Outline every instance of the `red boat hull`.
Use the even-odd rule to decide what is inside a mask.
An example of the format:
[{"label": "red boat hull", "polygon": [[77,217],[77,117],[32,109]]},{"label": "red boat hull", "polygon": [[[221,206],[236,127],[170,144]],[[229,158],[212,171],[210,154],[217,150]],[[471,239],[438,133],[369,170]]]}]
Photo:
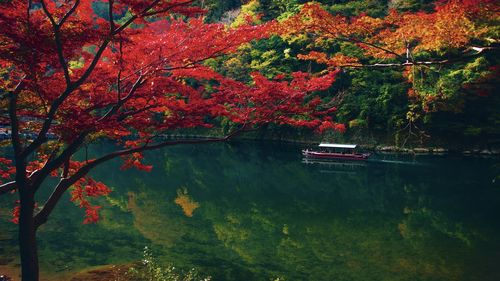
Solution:
[{"label": "red boat hull", "polygon": [[369,153],[360,153],[350,154],[342,153],[320,152],[305,150],[303,150],[302,153],[305,156],[310,158],[325,159],[331,159],[346,160],[363,161],[368,159],[371,154]]}]

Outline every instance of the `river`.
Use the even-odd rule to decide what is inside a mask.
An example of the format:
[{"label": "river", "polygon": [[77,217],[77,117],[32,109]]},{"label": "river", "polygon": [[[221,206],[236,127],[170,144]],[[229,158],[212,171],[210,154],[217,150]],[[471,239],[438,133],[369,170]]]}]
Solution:
[{"label": "river", "polygon": [[[160,261],[184,268],[195,267],[215,280],[313,280],[469,280],[492,281],[500,279],[500,186],[492,181],[498,173],[498,159],[456,155],[436,156],[406,156],[376,155],[364,165],[346,165],[335,163],[304,163],[300,153],[301,146],[274,143],[234,142],[233,143],[174,147],[145,154],[148,163],[155,166],[150,173],[133,170],[120,171],[120,161],[111,162],[92,172],[95,178],[108,184],[114,192],[94,203],[102,206],[102,220],[96,225],[83,225],[83,211],[68,200],[63,200],[47,223],[39,231],[39,251],[42,274],[46,280],[98,265],[130,263],[141,259],[144,246],[149,247]],[[5,268],[17,264],[16,226],[7,221],[16,195],[0,197],[0,263]],[[92,148],[90,154],[108,152],[112,147],[103,144]],[[50,189],[46,187],[41,197],[50,193]]]}]

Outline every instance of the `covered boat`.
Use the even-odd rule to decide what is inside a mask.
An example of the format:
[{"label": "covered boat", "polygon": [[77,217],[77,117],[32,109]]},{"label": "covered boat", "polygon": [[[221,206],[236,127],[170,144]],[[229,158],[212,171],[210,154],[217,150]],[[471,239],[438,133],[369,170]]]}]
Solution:
[{"label": "covered boat", "polygon": [[357,144],[342,144],[326,143],[322,143],[318,145],[319,150],[312,150],[308,149],[302,150],[302,154],[306,157],[310,158],[325,159],[351,160],[366,160],[370,157],[370,153],[356,153]]}]

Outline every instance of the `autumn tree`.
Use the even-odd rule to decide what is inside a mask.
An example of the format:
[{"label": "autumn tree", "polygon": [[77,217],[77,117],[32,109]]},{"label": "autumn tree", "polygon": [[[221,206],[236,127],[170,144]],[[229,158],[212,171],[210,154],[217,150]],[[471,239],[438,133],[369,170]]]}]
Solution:
[{"label": "autumn tree", "polygon": [[[23,280],[38,280],[39,276],[36,237],[37,229],[47,221],[63,194],[70,192],[72,201],[85,210],[84,224],[98,221],[99,206],[92,205],[92,198],[107,195],[111,191],[106,185],[91,178],[88,173],[101,163],[117,158],[123,158],[123,169],[134,167],[147,171],[152,168],[144,164],[142,152],[179,144],[196,144],[223,141],[264,124],[273,123],[305,127],[322,131],[328,129],[343,130],[343,126],[332,122],[331,113],[336,109],[323,106],[320,98],[309,98],[310,93],[327,89],[333,83],[336,72],[314,77],[300,72],[277,76],[269,79],[258,73],[253,73],[251,83],[245,83],[225,77],[204,64],[205,60],[233,52],[242,44],[268,37],[273,22],[254,26],[245,24],[232,28],[219,24],[204,24],[202,16],[205,11],[188,0],[109,0],[105,1],[77,0],[68,1],[50,0],[7,0],[0,3],[0,16],[1,122],[9,128],[13,159],[0,158],[0,175],[6,182],[0,186],[0,193],[19,192],[19,201],[14,210],[14,221],[19,223],[19,240]],[[222,124],[230,124],[231,130],[219,138],[196,140],[185,139],[165,140],[162,135],[171,130],[185,128],[211,128]],[[80,159],[74,156],[92,141],[114,141],[121,149],[90,159]],[[49,197],[43,202],[35,202],[35,196],[50,177],[58,179]]]},{"label": "autumn tree", "polygon": [[298,13],[282,21],[277,27],[277,32],[290,41],[302,41],[305,48],[297,55],[298,59],[313,62],[325,71],[342,69],[347,72],[358,73],[370,68],[372,72],[388,71],[399,71],[407,82],[407,97],[409,101],[406,117],[406,127],[412,135],[416,122],[437,111],[460,112],[464,109],[464,97],[469,96],[487,97],[495,90],[492,84],[498,72],[498,31],[496,27],[499,19],[495,2],[488,0],[452,0],[434,2],[431,9],[427,7],[425,11],[400,12],[390,8],[385,16],[374,17],[363,13],[349,17],[326,8],[315,2],[304,4]]}]

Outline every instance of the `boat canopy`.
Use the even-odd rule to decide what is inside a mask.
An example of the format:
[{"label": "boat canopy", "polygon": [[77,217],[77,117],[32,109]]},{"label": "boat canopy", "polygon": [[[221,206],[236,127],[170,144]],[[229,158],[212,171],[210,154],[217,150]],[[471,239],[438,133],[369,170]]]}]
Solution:
[{"label": "boat canopy", "polygon": [[323,143],[319,144],[319,147],[330,148],[340,148],[349,149],[353,149],[357,147],[357,145],[353,144],[340,144],[326,143]]}]

